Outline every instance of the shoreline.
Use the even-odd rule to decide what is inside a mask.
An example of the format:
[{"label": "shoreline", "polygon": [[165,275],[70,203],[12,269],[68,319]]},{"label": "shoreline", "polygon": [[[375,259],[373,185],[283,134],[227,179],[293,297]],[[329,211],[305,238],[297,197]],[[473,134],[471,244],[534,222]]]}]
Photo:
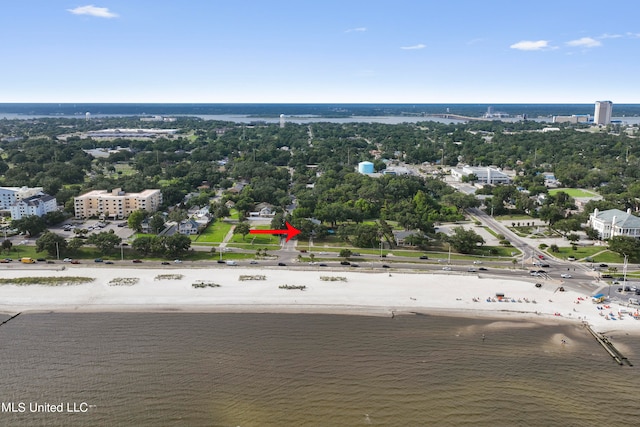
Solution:
[{"label": "shoreline", "polygon": [[[303,271],[272,269],[226,268],[213,271],[209,269],[155,268],[133,268],[115,269],[75,266],[62,271],[24,269],[18,270],[3,270],[3,278],[80,276],[94,278],[91,283],[58,286],[36,285],[0,285],[0,314],[61,312],[65,313],[125,312],[156,313],[271,313],[356,315],[388,317],[414,315],[484,318],[542,323],[555,322],[581,324],[586,322],[596,331],[602,333],[622,332],[640,336],[640,321],[627,314],[619,317],[618,312],[637,310],[616,304],[605,305],[607,314],[612,313],[617,320],[606,320],[604,311],[590,301],[590,296],[573,291],[557,292],[555,284],[547,283],[538,289],[531,282],[480,275],[469,276],[452,274],[387,272],[381,273],[345,271]],[[241,275],[264,276],[261,280],[239,280]],[[283,285],[305,286],[304,290],[279,288]],[[136,282],[128,285],[112,283],[125,278]],[[206,283],[220,287],[195,288],[195,283]],[[334,281],[322,281],[321,276],[333,277]],[[495,298],[502,293],[505,298]]]}]

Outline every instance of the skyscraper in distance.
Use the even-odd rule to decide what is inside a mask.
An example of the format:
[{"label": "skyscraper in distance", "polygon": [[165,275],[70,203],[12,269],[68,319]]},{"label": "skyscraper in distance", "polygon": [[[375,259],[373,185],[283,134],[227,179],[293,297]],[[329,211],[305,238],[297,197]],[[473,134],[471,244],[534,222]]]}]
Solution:
[{"label": "skyscraper in distance", "polygon": [[594,120],[594,124],[606,125],[611,123],[612,111],[612,101],[596,101],[595,106]]}]

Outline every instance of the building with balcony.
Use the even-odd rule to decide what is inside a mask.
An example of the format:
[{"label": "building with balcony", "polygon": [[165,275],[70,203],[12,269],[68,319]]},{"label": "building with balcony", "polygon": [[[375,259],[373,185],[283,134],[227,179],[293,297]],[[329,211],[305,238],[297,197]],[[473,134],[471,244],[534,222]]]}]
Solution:
[{"label": "building with balcony", "polygon": [[44,194],[39,194],[16,201],[13,205],[10,206],[11,218],[13,220],[19,220],[25,217],[34,215],[40,217],[46,214],[57,210],[57,202],[55,197]]},{"label": "building with balcony", "polygon": [[74,206],[75,218],[80,219],[92,217],[99,217],[107,219],[121,219],[126,218],[133,212],[137,210],[145,210],[148,212],[153,212],[157,211],[162,203],[162,195],[160,189],[148,189],[138,193],[126,193],[120,188],[116,188],[111,191],[103,190],[94,190],[79,196],[74,199]]},{"label": "building with balcony", "polygon": [[595,230],[599,232],[601,239],[608,239],[615,236],[624,236],[640,238],[640,218],[632,214],[630,208],[626,212],[616,209],[606,210],[601,212],[596,208],[589,218],[589,225]]},{"label": "building with balcony", "polygon": [[0,210],[9,211],[12,205],[18,201],[34,196],[43,194],[43,187],[34,187],[30,188],[25,186],[21,187],[0,187]]}]

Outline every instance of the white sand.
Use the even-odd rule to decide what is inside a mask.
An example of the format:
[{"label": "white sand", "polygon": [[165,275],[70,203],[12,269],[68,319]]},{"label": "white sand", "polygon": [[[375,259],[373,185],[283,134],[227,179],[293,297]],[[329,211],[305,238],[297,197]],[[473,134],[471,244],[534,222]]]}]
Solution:
[{"label": "white sand", "polygon": [[[609,333],[613,331],[640,332],[640,321],[627,314],[621,318],[616,314],[623,309],[634,311],[616,304],[599,311],[588,295],[571,291],[557,292],[557,284],[547,283],[537,289],[532,282],[483,276],[430,273],[416,274],[392,272],[374,273],[346,271],[296,271],[277,268],[253,269],[227,267],[221,268],[117,268],[104,266],[95,268],[80,265],[57,271],[46,269],[1,269],[0,276],[6,278],[45,276],[79,276],[95,278],[92,283],[64,286],[29,286],[0,285],[0,312],[8,313],[42,311],[78,312],[139,311],[321,313],[383,315],[388,316],[414,312],[432,314],[475,317],[507,317],[513,319],[588,322],[596,331]],[[128,286],[115,286],[108,283],[115,278],[137,278],[139,283]],[[198,289],[191,285],[202,280],[218,283],[221,287]],[[265,275],[267,280],[239,281],[239,275]],[[156,280],[160,274],[182,274],[181,280]],[[497,293],[504,293],[509,302],[486,302],[487,298],[495,298]],[[347,277],[347,282],[319,280],[321,276]],[[279,289],[279,285],[305,285],[306,290]],[[602,314],[614,313],[617,320],[606,320]]]}]

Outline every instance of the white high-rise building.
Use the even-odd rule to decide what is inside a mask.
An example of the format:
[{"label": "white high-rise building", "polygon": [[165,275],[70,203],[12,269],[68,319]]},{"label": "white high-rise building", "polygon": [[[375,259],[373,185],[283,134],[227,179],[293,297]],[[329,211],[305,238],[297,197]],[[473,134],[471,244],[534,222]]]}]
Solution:
[{"label": "white high-rise building", "polygon": [[594,120],[594,124],[606,125],[611,123],[612,111],[612,101],[596,101],[595,106]]}]

